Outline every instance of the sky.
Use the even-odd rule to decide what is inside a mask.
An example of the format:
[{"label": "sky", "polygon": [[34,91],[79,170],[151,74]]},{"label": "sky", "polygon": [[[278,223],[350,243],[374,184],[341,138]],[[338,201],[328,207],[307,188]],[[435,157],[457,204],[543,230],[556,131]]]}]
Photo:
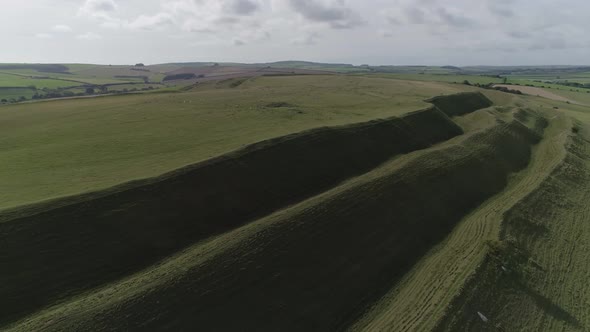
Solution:
[{"label": "sky", "polygon": [[4,31],[0,53],[0,63],[47,63],[150,64],[173,62],[242,62],[253,63],[286,60],[302,60],[323,62],[384,65],[590,65],[590,2],[582,0],[281,0],[0,0],[1,15],[0,28]]}]

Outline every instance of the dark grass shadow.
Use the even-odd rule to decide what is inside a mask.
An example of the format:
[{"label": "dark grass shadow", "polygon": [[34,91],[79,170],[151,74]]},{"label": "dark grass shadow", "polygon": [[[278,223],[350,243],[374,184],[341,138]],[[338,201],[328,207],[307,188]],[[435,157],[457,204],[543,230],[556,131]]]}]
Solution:
[{"label": "dark grass shadow", "polygon": [[522,217],[518,217],[514,219],[516,220],[511,221],[511,227],[516,228],[516,232],[527,234],[527,236],[536,239],[540,238],[545,237],[549,234],[549,229],[545,225],[537,223]]},{"label": "dark grass shadow", "polygon": [[573,327],[578,328],[583,328],[580,322],[577,318],[557,304],[553,302],[553,301],[530,287],[519,281],[518,285],[521,291],[531,298],[535,303],[535,304],[549,315],[556,319],[567,323]]}]

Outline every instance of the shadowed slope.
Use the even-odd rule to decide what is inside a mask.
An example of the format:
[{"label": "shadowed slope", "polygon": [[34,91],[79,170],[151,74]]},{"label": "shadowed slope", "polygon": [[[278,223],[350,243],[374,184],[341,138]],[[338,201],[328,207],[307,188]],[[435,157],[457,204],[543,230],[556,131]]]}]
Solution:
[{"label": "shadowed slope", "polygon": [[433,104],[446,114],[449,116],[460,116],[474,111],[492,106],[492,102],[485,96],[481,93],[465,93],[441,96],[432,98],[427,101]]},{"label": "shadowed slope", "polygon": [[[590,215],[588,211],[588,200],[590,189],[587,184],[590,179],[590,137],[588,127],[575,123],[567,137],[563,159],[543,183],[505,214],[499,240],[489,243],[486,259],[462,292],[454,301],[446,316],[439,323],[436,331],[519,331],[523,330],[540,331],[588,331],[590,327],[590,312],[588,308],[590,289],[586,286],[590,272],[588,238],[590,231]],[[478,310],[486,315],[488,322],[483,322],[477,314]]]},{"label": "shadowed slope", "polygon": [[234,228],[252,220],[331,188],[346,179],[370,170],[393,156],[424,148],[461,134],[462,130],[436,107],[408,114],[403,117],[333,128],[322,128],[258,143],[239,151],[150,180],[126,185],[104,192],[75,197],[18,211],[11,215],[31,215],[10,221],[11,213],[4,216],[5,221],[0,224],[0,270],[11,272],[0,274],[0,309],[2,313],[0,324],[9,322],[55,302],[137,271],[193,243]]},{"label": "shadowed slope", "polygon": [[[175,275],[129,297],[127,287],[120,287],[120,292],[104,297],[105,305],[98,310],[90,310],[96,297],[92,296],[36,323],[42,324],[57,316],[69,319],[49,325],[50,330],[70,329],[121,330],[188,330],[197,326],[204,330],[287,331],[321,331],[338,329],[348,326],[361,313],[387,290],[429,249],[448,234],[463,216],[483,201],[503,189],[511,172],[524,168],[528,164],[532,146],[539,138],[518,122],[498,124],[487,130],[456,139],[447,146],[416,152],[392,161],[337,188],[249,225],[223,235],[214,241],[185,254],[191,262],[167,271]],[[203,255],[202,252],[213,252],[212,256]],[[28,328],[38,326],[33,322]]]}]

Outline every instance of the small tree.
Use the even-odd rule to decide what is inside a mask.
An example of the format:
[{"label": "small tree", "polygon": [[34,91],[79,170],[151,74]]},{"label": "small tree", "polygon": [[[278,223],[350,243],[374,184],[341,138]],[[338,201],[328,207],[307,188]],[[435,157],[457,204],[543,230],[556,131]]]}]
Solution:
[{"label": "small tree", "polygon": [[87,87],[85,91],[86,93],[87,94],[94,94],[95,92],[94,88],[90,87],[88,87],[88,89]]},{"label": "small tree", "polygon": [[468,80],[464,80],[463,83],[465,85],[471,85],[471,84]]},{"label": "small tree", "polygon": [[8,100],[6,99],[1,99],[0,102],[3,103],[8,103]]},{"label": "small tree", "polygon": [[142,63],[139,63],[135,64],[135,67],[142,67],[146,66]]},{"label": "small tree", "polygon": [[20,96],[18,100],[20,102],[25,101],[28,99],[24,96]]}]

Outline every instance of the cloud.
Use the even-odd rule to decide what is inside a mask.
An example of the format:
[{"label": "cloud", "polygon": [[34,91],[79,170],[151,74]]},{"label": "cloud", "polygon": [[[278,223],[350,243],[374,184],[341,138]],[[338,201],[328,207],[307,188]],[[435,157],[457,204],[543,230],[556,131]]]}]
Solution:
[{"label": "cloud", "polygon": [[431,27],[434,32],[440,33],[439,27],[461,28],[472,27],[476,26],[476,21],[468,17],[461,11],[450,6],[446,6],[436,0],[418,0],[404,2],[396,8],[387,9],[383,12],[386,20],[391,25],[403,25],[404,23],[418,25],[423,25]]},{"label": "cloud", "polygon": [[77,38],[83,40],[88,40],[92,41],[93,40],[97,40],[102,39],[102,36],[96,33],[92,32],[86,32],[88,33],[78,35]]},{"label": "cloud", "polygon": [[422,24],[426,23],[426,15],[424,11],[418,8],[414,7],[409,7],[404,10],[404,12],[409,23],[416,24]]},{"label": "cloud", "polygon": [[[16,46],[0,52],[4,60],[66,61],[97,61],[119,63],[145,55],[144,61],[190,60],[195,57],[205,60],[227,61],[255,61],[287,58],[362,63],[448,63],[459,64],[504,62],[508,63],[547,62],[587,62],[590,45],[590,22],[585,14],[590,10],[590,2],[572,0],[567,6],[553,0],[538,0],[532,7],[529,1],[517,0],[222,0],[39,0],[35,1],[14,1],[4,9],[0,25],[6,30],[29,23],[31,31],[27,33],[41,44],[50,42],[57,46],[42,52],[33,52],[19,42],[17,37],[9,36],[6,42]],[[100,52],[76,45],[83,40],[95,40],[101,36],[100,45],[118,52]],[[45,4],[51,4],[58,16],[47,16]],[[249,45],[238,52],[226,52],[242,44]],[[200,52],[193,52],[193,43],[198,43]],[[508,58],[503,52],[513,52]],[[78,43],[70,43],[76,36]],[[157,31],[148,34],[143,31]]]},{"label": "cloud", "polygon": [[42,39],[50,39],[54,37],[50,34],[46,33],[38,33],[34,36],[37,38]]},{"label": "cloud", "polygon": [[391,38],[395,35],[390,31],[384,30],[380,30],[382,31],[379,31],[379,35],[384,38]]},{"label": "cloud", "polygon": [[316,45],[320,37],[320,34],[316,32],[306,32],[301,36],[296,38],[291,41],[293,45],[304,45],[308,46],[312,45]]},{"label": "cloud", "polygon": [[53,31],[63,33],[67,32],[71,32],[72,30],[72,28],[66,25],[60,24],[59,25],[55,25],[52,29]]},{"label": "cloud", "polygon": [[437,11],[438,16],[444,24],[454,27],[458,28],[471,27],[475,25],[475,21],[472,20],[461,14],[457,14],[450,12],[445,8],[441,7]]},{"label": "cloud", "polygon": [[224,9],[228,12],[232,14],[241,15],[248,15],[252,14],[260,9],[260,5],[256,2],[251,0],[231,0],[233,1],[225,2]]},{"label": "cloud", "polygon": [[360,26],[365,24],[360,15],[344,5],[344,1],[333,1],[311,0],[289,0],[290,7],[306,19],[313,22],[326,23],[331,27],[337,29],[348,29]]},{"label": "cloud", "polygon": [[78,15],[99,18],[108,19],[112,17],[113,13],[117,11],[118,7],[117,3],[113,0],[86,0],[78,12]]},{"label": "cloud", "polygon": [[488,0],[488,10],[494,15],[501,18],[511,18],[516,15],[510,7],[510,5],[514,2],[511,0]]},{"label": "cloud", "polygon": [[167,13],[159,13],[152,16],[141,15],[131,22],[126,25],[130,28],[135,29],[152,30],[160,28],[169,25],[173,25],[175,22],[174,18],[171,14]]},{"label": "cloud", "polygon": [[516,30],[512,30],[514,31],[509,31],[508,30],[507,35],[515,39],[526,39],[531,37],[532,35],[531,33],[524,31]]}]

